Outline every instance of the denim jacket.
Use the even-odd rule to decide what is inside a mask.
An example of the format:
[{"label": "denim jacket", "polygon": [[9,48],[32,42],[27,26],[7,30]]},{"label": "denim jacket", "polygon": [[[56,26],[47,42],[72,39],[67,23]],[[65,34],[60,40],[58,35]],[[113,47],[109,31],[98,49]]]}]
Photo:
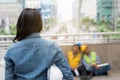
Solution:
[{"label": "denim jacket", "polygon": [[63,74],[63,80],[73,80],[73,76],[71,72],[70,68],[61,50],[54,42],[48,41],[40,37],[39,33],[33,33],[33,34],[22,40],[12,44],[9,48],[4,58],[5,58],[5,64],[6,62],[5,71],[5,80],[47,80],[47,71],[50,66],[55,63],[62,72]]}]

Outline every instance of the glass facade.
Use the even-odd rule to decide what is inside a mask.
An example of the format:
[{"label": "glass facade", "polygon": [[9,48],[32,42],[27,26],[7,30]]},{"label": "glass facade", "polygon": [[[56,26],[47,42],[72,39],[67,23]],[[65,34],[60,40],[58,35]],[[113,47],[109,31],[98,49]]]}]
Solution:
[{"label": "glass facade", "polygon": [[98,0],[97,3],[97,21],[99,22],[103,21],[107,22],[111,22],[112,12],[112,0]]}]

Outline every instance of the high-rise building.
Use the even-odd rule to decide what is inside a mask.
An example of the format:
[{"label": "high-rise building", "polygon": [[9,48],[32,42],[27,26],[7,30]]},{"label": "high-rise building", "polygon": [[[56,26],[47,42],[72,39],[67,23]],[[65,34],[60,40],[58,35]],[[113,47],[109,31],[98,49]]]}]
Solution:
[{"label": "high-rise building", "polygon": [[41,10],[42,16],[45,20],[47,18],[52,18],[56,17],[57,9],[56,7],[58,6],[54,6],[57,4],[54,3],[55,1],[54,2],[50,0],[25,0],[25,5],[24,3],[25,8],[33,8]]},{"label": "high-rise building", "polygon": [[96,3],[98,2],[95,0],[83,0],[82,3],[83,1],[82,6],[82,7],[81,11],[83,15],[83,17],[86,17],[87,16],[91,18],[96,19],[96,15],[97,9],[96,10],[97,6]]},{"label": "high-rise building", "polygon": [[24,8],[33,8],[37,9],[40,8],[40,4],[41,0],[25,0],[23,4],[24,6]]},{"label": "high-rise building", "polygon": [[55,2],[57,1],[55,0],[25,0],[24,4],[25,8],[34,8],[39,10],[42,15],[43,23],[44,27],[43,28],[44,31],[44,28],[48,28],[52,26],[52,22],[56,19],[57,13],[57,6]]},{"label": "high-rise building", "polygon": [[[96,10],[97,6],[96,5],[96,0],[82,0],[81,7],[81,15],[80,16],[84,18],[85,17],[89,17],[95,19],[96,19],[97,8]],[[74,0],[73,5],[73,11],[72,9],[73,13],[73,19],[77,19],[78,15],[77,17],[78,13],[78,0]]]},{"label": "high-rise building", "polygon": [[15,24],[17,20],[22,8],[21,3],[20,4],[18,0],[0,0],[0,19],[7,19],[7,22],[8,20],[10,24]]},{"label": "high-rise building", "polygon": [[0,0],[0,28],[5,29],[8,33],[9,31],[10,24],[16,24],[18,17],[22,9],[22,5],[21,7],[22,4],[18,1],[20,0]]},{"label": "high-rise building", "polygon": [[120,19],[120,0],[118,0],[118,16]]},{"label": "high-rise building", "polygon": [[118,24],[118,21],[120,21],[120,0],[112,0],[113,5],[112,8],[112,19],[113,29],[116,30],[117,30],[117,27],[120,26],[120,24]]},{"label": "high-rise building", "polygon": [[54,21],[56,20],[57,14],[57,7],[55,3],[53,2],[55,1],[47,0],[41,0],[40,8],[41,10],[43,21],[44,29],[43,27],[43,31],[45,28],[48,29],[51,27],[53,27]]},{"label": "high-rise building", "polygon": [[97,0],[97,21],[99,22],[103,21],[108,22],[112,22],[112,8],[113,4],[112,6],[112,0]]}]

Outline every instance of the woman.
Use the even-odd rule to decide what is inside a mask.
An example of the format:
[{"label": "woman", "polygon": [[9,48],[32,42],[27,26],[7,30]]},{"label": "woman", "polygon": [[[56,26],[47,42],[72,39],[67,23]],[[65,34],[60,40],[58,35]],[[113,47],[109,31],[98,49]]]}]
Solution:
[{"label": "woman", "polygon": [[81,61],[81,58],[82,56],[80,52],[80,44],[74,44],[72,48],[72,50],[68,51],[68,62],[71,68],[71,70],[74,76],[80,76],[81,72],[80,74]]},{"label": "woman", "polygon": [[50,66],[55,63],[58,68],[62,71],[64,80],[73,80],[73,76],[66,60],[64,57],[62,52],[60,48],[53,42],[48,41],[44,39],[39,36],[39,32],[41,32],[42,28],[42,21],[40,13],[35,9],[26,8],[28,9],[24,9],[20,15],[17,22],[17,33],[13,41],[14,42],[10,47],[7,52],[5,56],[6,67],[5,68],[5,80],[47,80],[47,71]]}]

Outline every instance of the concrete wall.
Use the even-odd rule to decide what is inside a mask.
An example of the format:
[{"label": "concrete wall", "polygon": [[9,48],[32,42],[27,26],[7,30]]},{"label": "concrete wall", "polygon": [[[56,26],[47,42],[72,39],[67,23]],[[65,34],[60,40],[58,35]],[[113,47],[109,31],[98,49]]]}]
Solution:
[{"label": "concrete wall", "polygon": [[[113,70],[117,70],[120,69],[120,43],[116,43],[112,44],[113,43],[110,43],[106,44],[88,44],[89,48],[93,51],[95,51],[99,56],[102,62],[102,63],[106,63],[107,62],[111,64],[109,65],[111,65]],[[70,50],[71,50],[72,45],[62,45],[60,46],[65,56],[67,56],[67,52]]]}]

